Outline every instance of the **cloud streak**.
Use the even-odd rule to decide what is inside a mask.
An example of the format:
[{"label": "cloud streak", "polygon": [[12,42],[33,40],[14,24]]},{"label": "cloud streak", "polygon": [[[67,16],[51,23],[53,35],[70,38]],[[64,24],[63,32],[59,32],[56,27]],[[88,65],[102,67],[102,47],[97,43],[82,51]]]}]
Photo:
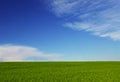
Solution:
[{"label": "cloud streak", "polygon": [[27,46],[13,45],[1,45],[0,48],[0,61],[35,61],[33,60],[37,61],[38,59],[38,61],[43,60],[56,60],[58,58],[58,54],[46,54],[42,52],[36,48],[31,47]]},{"label": "cloud streak", "polygon": [[101,37],[108,37],[114,40],[120,40],[120,9],[120,0],[106,0],[108,1],[102,0],[52,0],[50,4],[53,12],[56,16],[60,17],[64,17],[66,19],[67,17],[71,17],[70,19],[64,22],[64,26],[67,27],[81,31],[82,30],[84,30],[85,31]]}]

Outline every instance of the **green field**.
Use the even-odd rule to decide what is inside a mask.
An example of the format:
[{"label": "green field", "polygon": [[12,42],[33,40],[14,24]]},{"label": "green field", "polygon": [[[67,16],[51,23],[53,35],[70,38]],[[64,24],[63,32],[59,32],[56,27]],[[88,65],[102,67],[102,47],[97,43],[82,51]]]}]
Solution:
[{"label": "green field", "polygon": [[12,63],[6,62],[6,63],[1,62],[0,65],[0,82],[120,82],[120,62],[13,62],[15,63],[11,62]]}]

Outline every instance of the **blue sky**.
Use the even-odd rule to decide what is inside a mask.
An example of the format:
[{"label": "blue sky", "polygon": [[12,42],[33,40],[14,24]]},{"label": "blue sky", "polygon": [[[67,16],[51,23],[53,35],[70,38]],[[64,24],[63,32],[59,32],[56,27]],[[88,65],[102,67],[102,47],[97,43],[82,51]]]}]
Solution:
[{"label": "blue sky", "polygon": [[120,60],[120,50],[119,52],[120,46],[120,1],[118,0],[106,0],[108,1],[102,0],[1,0],[0,3],[0,61],[33,61],[31,60],[38,61],[44,60],[47,61],[63,61],[72,60],[72,61],[76,60],[80,61],[99,60]]}]

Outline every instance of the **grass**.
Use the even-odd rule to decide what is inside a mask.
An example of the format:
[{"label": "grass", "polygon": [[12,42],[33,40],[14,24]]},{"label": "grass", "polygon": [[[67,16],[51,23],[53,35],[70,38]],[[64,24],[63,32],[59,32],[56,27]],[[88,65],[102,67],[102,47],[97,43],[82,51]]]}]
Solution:
[{"label": "grass", "polygon": [[10,62],[1,62],[0,65],[0,82],[120,82],[120,62]]}]

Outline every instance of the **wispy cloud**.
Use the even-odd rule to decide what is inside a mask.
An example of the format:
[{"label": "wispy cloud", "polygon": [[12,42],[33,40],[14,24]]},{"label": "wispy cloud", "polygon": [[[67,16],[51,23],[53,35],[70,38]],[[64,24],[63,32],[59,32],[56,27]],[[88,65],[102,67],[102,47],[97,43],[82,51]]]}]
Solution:
[{"label": "wispy cloud", "polygon": [[51,5],[53,13],[57,14],[55,15],[61,17],[65,17],[65,20],[67,16],[72,17],[68,20],[64,22],[64,26],[67,27],[81,31],[82,30],[92,33],[94,35],[96,35],[102,37],[108,37],[114,40],[120,40],[120,9],[120,0],[89,0],[51,0]]},{"label": "wispy cloud", "polygon": [[[52,8],[52,11],[58,16],[60,16],[66,14],[73,13],[74,11],[74,7],[77,7],[75,6],[79,4],[78,3],[81,1],[79,0],[76,1],[72,0],[52,0],[51,4]],[[72,10],[72,11],[71,12],[71,10]]]},{"label": "wispy cloud", "polygon": [[57,54],[46,54],[42,52],[36,48],[31,47],[27,46],[13,45],[1,45],[0,48],[0,61],[32,61],[36,60],[34,61],[41,60],[55,60],[59,58],[59,55]]}]

